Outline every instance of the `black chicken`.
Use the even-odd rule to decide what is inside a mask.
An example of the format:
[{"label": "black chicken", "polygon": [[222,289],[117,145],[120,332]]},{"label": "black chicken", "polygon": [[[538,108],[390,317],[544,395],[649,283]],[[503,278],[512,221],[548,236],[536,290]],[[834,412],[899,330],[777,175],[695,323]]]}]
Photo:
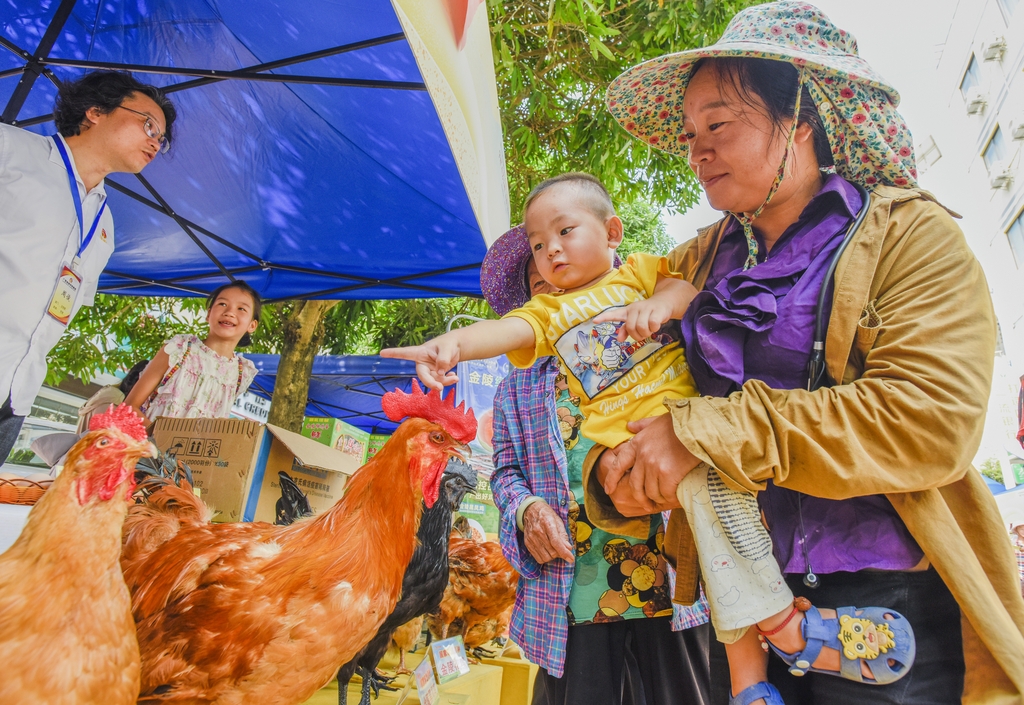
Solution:
[{"label": "black chicken", "polygon": [[274,524],[284,526],[290,525],[299,519],[312,516],[313,512],[307,497],[300,488],[293,478],[284,471],[279,471],[281,498],[277,500],[275,507],[275,519]]},{"label": "black chicken", "polygon": [[448,462],[441,484],[440,496],[432,508],[424,508],[417,535],[418,543],[410,563],[403,577],[401,597],[393,611],[382,624],[374,638],[350,661],[341,667],[337,675],[340,705],[347,705],[347,688],[349,680],[358,670],[362,678],[362,691],[359,705],[369,705],[371,687],[376,695],[389,681],[378,677],[376,667],[388,648],[392,635],[396,629],[417,616],[438,609],[449,579],[448,544],[452,524],[451,515],[460,505],[466,493],[474,491],[477,485],[476,473],[469,465],[457,458],[453,458]]}]

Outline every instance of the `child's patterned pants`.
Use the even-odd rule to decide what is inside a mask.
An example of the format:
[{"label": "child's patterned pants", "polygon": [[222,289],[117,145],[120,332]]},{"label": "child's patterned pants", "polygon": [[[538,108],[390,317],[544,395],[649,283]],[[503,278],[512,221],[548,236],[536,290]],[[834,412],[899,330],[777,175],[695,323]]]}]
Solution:
[{"label": "child's patterned pants", "polygon": [[693,534],[713,624],[719,641],[728,644],[736,642],[750,626],[792,606],[793,594],[783,579],[780,569],[772,553],[771,539],[761,520],[755,496],[733,490],[724,484],[717,471],[702,462],[682,480],[676,492]]}]

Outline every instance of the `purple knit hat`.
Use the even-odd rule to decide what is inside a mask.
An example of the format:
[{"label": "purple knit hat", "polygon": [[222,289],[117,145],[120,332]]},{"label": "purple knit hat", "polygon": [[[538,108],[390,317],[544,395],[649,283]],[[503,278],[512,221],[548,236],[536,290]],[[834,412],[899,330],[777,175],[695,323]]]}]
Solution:
[{"label": "purple knit hat", "polygon": [[[527,288],[525,273],[527,264],[532,255],[524,224],[520,224],[505,233],[496,240],[487,251],[481,266],[481,289],[484,297],[495,312],[500,316],[524,305],[530,300],[531,296]],[[614,254],[613,265],[617,269],[622,263],[619,254]]]},{"label": "purple knit hat", "polygon": [[505,233],[496,240],[488,250],[481,265],[481,289],[485,298],[493,310],[500,316],[524,305],[530,298],[525,279],[526,264],[532,255],[524,224],[520,224]]}]

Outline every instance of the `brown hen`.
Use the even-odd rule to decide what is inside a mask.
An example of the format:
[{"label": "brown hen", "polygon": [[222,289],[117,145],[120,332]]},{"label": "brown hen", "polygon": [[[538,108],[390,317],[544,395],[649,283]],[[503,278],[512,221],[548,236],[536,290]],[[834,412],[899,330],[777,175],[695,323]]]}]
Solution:
[{"label": "brown hen", "polygon": [[127,406],[91,418],[90,431],[70,450],[62,472],[31,511],[20,537],[0,558],[0,681],[0,703],[7,705],[125,705],[135,702],[138,691],[140,660],[128,595],[118,561],[121,545],[121,530],[132,491],[134,466],[140,457],[155,455],[156,450],[147,440],[141,419]]},{"label": "brown hen", "polygon": [[500,634],[501,619],[514,603],[519,576],[502,554],[500,544],[493,542],[478,542],[453,535],[449,544],[449,579],[439,611],[426,616],[428,627],[435,637],[443,639],[458,633],[468,642],[468,635],[493,631]]}]

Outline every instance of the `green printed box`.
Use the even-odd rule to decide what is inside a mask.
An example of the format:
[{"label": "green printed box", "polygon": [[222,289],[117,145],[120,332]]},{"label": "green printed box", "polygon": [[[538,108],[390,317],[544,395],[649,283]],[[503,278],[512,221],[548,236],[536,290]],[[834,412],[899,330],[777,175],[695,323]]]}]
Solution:
[{"label": "green printed box", "polygon": [[367,456],[367,460],[374,457],[376,454],[383,446],[387,440],[391,437],[390,434],[371,434],[369,439]]},{"label": "green printed box", "polygon": [[305,417],[302,427],[301,435],[333,448],[355,459],[360,466],[366,462],[370,439],[370,434],[340,420],[327,417]]}]

